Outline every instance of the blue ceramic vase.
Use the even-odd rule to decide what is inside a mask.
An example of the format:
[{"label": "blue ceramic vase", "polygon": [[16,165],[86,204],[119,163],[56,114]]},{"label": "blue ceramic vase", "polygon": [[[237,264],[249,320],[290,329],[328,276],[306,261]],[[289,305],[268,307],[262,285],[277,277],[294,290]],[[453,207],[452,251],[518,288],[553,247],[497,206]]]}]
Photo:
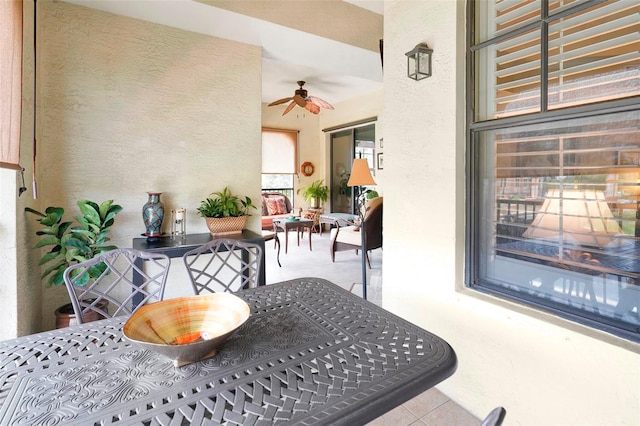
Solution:
[{"label": "blue ceramic vase", "polygon": [[142,210],[143,220],[145,227],[145,235],[148,237],[156,237],[162,235],[162,225],[164,218],[164,206],[160,199],[161,192],[148,192],[148,200],[144,205]]}]

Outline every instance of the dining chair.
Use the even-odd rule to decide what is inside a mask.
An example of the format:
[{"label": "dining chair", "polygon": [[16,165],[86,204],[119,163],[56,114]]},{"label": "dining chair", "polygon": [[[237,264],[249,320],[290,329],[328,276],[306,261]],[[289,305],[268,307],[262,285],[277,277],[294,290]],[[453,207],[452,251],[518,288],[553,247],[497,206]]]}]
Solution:
[{"label": "dining chair", "polygon": [[[162,300],[170,264],[170,258],[164,254],[145,252],[128,248],[121,248],[105,252],[87,261],[70,266],[63,273],[64,280],[78,324],[85,322],[84,316],[90,313],[97,313],[99,317],[108,318],[120,315],[129,315],[134,312],[136,308],[149,302]],[[97,278],[90,278],[98,274]]]},{"label": "dining chair", "polygon": [[222,238],[213,240],[184,254],[183,260],[192,283],[195,294],[222,292],[234,292],[243,289],[257,286],[260,273],[262,254],[262,249],[258,244]]},{"label": "dining chair", "polygon": [[481,426],[500,426],[503,422],[506,415],[506,409],[500,406],[493,409],[481,423]]}]

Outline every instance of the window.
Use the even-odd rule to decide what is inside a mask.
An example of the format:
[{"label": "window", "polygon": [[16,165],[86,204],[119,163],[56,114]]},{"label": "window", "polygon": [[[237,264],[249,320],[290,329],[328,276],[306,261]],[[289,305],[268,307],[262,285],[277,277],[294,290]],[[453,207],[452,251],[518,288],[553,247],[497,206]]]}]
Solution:
[{"label": "window", "polygon": [[293,130],[270,129],[262,128],[262,192],[283,192],[293,203],[294,185],[294,175],[297,174],[297,140],[298,132]]},{"label": "window", "polygon": [[485,0],[471,2],[469,11],[472,24],[469,46],[470,117],[469,194],[467,282],[472,288],[506,297],[632,340],[640,341],[640,37],[639,2],[616,0]]}]

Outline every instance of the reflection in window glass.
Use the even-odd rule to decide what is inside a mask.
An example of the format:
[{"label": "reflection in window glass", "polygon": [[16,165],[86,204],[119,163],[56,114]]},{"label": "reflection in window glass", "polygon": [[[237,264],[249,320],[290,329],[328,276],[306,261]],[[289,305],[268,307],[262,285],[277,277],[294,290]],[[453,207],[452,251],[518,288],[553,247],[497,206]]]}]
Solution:
[{"label": "reflection in window glass", "polygon": [[[636,341],[640,341],[640,38],[640,3],[631,1],[552,0],[540,7],[536,1],[489,0],[473,2],[478,31],[471,39],[483,41],[481,45],[471,46],[470,69],[475,111],[474,122],[470,123],[470,198],[468,276],[469,285]],[[526,11],[519,22],[508,10]]]},{"label": "reflection in window glass", "polygon": [[[481,144],[486,147],[480,157],[481,170],[480,181],[487,183],[480,192],[481,216],[484,220],[482,265],[479,279],[504,288],[513,293],[539,299],[541,304],[570,306],[578,315],[597,316],[603,321],[617,320],[629,325],[630,329],[640,326],[638,307],[640,300],[640,242],[636,218],[640,201],[640,119],[637,114],[626,113],[576,120],[558,122],[551,125],[535,125],[481,132]],[[598,134],[598,143],[594,143],[593,134]]]}]

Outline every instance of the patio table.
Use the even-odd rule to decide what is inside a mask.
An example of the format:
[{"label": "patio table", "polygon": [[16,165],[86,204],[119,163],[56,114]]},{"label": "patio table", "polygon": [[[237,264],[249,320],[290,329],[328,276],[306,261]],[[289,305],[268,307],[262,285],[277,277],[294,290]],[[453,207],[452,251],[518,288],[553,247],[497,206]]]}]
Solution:
[{"label": "patio table", "polygon": [[122,328],[127,318],[118,317],[0,342],[0,424],[82,424],[144,424],[153,425],[218,423],[267,425],[278,424],[364,424],[442,381],[454,373],[457,364],[455,352],[444,340],[322,279],[302,278],[235,293],[251,306],[252,316],[219,350],[216,356],[196,363],[176,368],[169,359],[140,347],[123,337]]}]

